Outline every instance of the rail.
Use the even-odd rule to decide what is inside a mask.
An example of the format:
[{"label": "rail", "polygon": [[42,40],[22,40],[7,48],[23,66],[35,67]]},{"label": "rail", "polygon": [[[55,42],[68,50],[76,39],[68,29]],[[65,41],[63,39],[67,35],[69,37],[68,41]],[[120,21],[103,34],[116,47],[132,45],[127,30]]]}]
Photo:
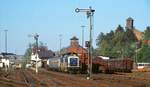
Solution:
[{"label": "rail", "polygon": [[22,71],[23,78],[25,83],[27,86],[28,87],[35,87],[35,82],[33,78],[31,76],[27,76],[27,72],[25,75],[25,71]]}]

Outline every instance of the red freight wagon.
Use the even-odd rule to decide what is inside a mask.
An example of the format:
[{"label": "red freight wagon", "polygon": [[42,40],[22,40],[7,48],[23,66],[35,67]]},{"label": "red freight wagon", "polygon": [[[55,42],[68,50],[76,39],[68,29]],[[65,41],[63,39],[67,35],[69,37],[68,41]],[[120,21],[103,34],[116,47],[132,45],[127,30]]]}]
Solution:
[{"label": "red freight wagon", "polygon": [[133,60],[128,58],[120,59],[108,59],[106,60],[99,57],[95,57],[97,58],[93,59],[93,71],[97,72],[100,71],[107,73],[120,72],[131,72],[131,71],[133,68]]}]

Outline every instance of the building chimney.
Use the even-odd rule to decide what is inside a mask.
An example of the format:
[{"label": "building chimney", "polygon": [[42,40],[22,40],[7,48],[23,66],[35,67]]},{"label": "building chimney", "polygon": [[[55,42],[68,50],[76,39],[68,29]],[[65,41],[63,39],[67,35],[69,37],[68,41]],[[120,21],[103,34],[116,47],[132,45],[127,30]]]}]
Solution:
[{"label": "building chimney", "polygon": [[78,38],[74,36],[74,37],[71,38],[70,41],[71,39],[71,44],[69,44],[73,47],[78,47],[79,45]]}]

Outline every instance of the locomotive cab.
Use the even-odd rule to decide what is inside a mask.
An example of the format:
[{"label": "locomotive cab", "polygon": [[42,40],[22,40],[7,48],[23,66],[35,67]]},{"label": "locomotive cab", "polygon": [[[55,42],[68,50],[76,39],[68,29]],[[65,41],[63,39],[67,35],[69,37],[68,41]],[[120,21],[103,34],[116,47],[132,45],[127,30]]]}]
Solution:
[{"label": "locomotive cab", "polygon": [[50,58],[49,61],[49,68],[51,68],[51,69],[63,72],[75,73],[79,72],[79,57],[77,55],[73,54],[66,54],[60,57]]},{"label": "locomotive cab", "polygon": [[73,73],[71,72],[77,72],[79,69],[79,57],[75,55],[63,55],[65,56],[61,59],[64,60],[62,62],[62,66],[61,67],[62,71],[69,72]]},{"label": "locomotive cab", "polygon": [[69,71],[74,71],[74,72],[79,70],[79,58],[80,57],[76,56],[72,55],[74,56],[69,56],[68,59],[68,66],[67,66]]}]

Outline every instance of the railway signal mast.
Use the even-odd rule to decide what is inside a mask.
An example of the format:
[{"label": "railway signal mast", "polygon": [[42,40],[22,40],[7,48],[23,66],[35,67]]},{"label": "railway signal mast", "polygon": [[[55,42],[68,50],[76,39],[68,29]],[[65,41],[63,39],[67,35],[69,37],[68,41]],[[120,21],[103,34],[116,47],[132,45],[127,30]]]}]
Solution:
[{"label": "railway signal mast", "polygon": [[59,38],[60,42],[59,46],[60,44],[59,48],[60,46],[59,51],[59,57],[61,55],[61,51],[62,39],[62,34],[59,34]]},{"label": "railway signal mast", "polygon": [[87,16],[88,19],[89,17],[90,21],[90,33],[89,37],[90,35],[89,39],[90,37],[89,43],[90,41],[89,46],[89,52],[88,63],[89,61],[88,66],[88,74],[87,79],[90,79],[91,78],[92,70],[92,35],[93,25],[92,21],[93,22],[92,20],[94,19],[92,19],[95,11],[96,10],[92,9],[92,7],[87,8],[89,9],[82,9],[76,8],[75,11],[77,13],[81,12],[85,12]]},{"label": "railway signal mast", "polygon": [[[5,34],[5,52],[6,54],[7,55],[7,34],[8,30],[4,30]],[[6,66],[6,73],[8,70],[8,66]],[[7,56],[6,55],[6,57],[7,60]],[[9,61],[9,58],[8,59]]]},{"label": "railway signal mast", "polygon": [[36,58],[35,57],[36,61],[36,67],[35,71],[36,69],[36,74],[38,74],[38,64],[37,66],[38,60],[38,41],[39,35],[37,33],[34,35],[29,35],[29,37],[34,37],[34,38],[36,42],[35,41],[36,45],[36,51],[35,56]]}]

